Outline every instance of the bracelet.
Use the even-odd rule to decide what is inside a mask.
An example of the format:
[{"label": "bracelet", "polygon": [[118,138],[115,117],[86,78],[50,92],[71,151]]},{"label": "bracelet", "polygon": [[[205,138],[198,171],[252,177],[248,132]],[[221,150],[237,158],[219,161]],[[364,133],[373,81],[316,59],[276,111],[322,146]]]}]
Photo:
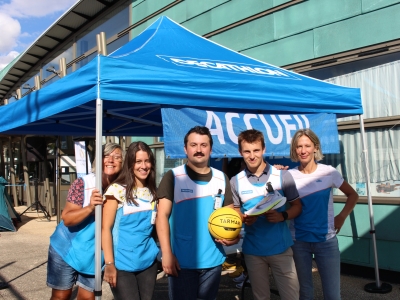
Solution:
[{"label": "bracelet", "polygon": [[114,262],[109,262],[104,264],[107,265],[105,266],[110,265],[114,264]]}]

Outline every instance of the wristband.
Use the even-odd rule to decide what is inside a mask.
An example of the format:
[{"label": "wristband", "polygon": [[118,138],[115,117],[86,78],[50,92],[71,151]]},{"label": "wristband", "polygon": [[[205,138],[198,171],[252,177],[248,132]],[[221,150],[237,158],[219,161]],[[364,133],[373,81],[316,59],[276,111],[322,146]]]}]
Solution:
[{"label": "wristband", "polygon": [[110,265],[114,264],[114,262],[109,262],[104,264],[107,265],[105,266]]},{"label": "wristband", "polygon": [[281,212],[281,213],[283,217],[283,221],[282,222],[286,221],[288,218],[288,213],[285,211]]}]

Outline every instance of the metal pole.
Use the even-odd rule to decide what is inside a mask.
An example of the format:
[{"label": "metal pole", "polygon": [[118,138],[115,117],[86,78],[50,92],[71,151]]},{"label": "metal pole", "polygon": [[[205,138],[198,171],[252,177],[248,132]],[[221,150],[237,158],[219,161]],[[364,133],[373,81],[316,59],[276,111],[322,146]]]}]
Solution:
[{"label": "metal pole", "polygon": [[6,178],[5,164],[4,157],[4,151],[3,142],[4,141],[0,140],[0,176],[2,176],[5,180]]},{"label": "metal pole", "polygon": [[27,200],[26,198],[27,203],[27,207],[31,206],[32,205],[32,201],[30,187],[29,176],[27,164],[26,149],[26,136],[24,136],[21,140],[21,153],[23,168],[24,179],[25,189],[25,193]]},{"label": "metal pole", "polygon": [[85,142],[85,170],[86,174],[89,174],[88,163],[89,158],[88,153],[88,140],[83,141]]},{"label": "metal pole", "polygon": [[16,91],[17,96],[18,100],[22,98],[22,95],[21,88],[18,88]]},{"label": "metal pole", "polygon": [[23,202],[24,197],[23,193],[23,189],[21,185],[21,181],[20,174],[21,174],[19,169],[21,165],[22,160],[21,157],[22,154],[21,149],[21,143],[22,139],[20,136],[19,145],[17,144],[15,145],[15,149],[16,157],[13,158],[17,160],[17,162],[16,163],[18,167],[17,166],[16,173],[16,178],[18,178],[18,183],[16,183],[16,188],[18,199],[18,203],[21,205],[23,205],[24,200]]},{"label": "metal pole", "polygon": [[[100,55],[107,55],[106,47],[105,42],[105,33],[103,32],[96,36],[97,41],[97,45],[99,54],[97,58],[98,60],[98,76],[97,89],[96,112],[96,145],[95,149],[96,157],[95,172],[95,176],[96,188],[102,193],[102,141],[103,112],[103,103],[100,96],[100,80],[99,76],[100,70]],[[96,300],[101,300],[102,293],[101,276],[101,230],[102,206],[98,204],[95,209],[95,279],[95,288],[94,292]]]},{"label": "metal pole", "polygon": [[40,89],[41,87],[41,83],[40,76],[38,75],[34,77],[35,89],[36,91]]},{"label": "metal pole", "polygon": [[361,115],[359,115],[361,135],[362,145],[362,149],[364,164],[365,175],[367,192],[368,204],[370,219],[370,233],[372,238],[374,255],[375,273],[376,282],[367,284],[364,288],[367,292],[376,293],[387,293],[391,291],[392,287],[385,283],[380,283],[379,273],[378,258],[377,251],[375,230],[374,221],[374,214],[373,209],[372,196],[370,190],[370,176],[367,145],[366,141],[364,123]]},{"label": "metal pole", "polygon": [[66,76],[67,74],[66,62],[66,58],[62,57],[59,62],[60,72],[60,76],[61,78]]},{"label": "metal pole", "polygon": [[50,216],[53,216],[53,204],[51,200],[50,189],[49,179],[48,172],[48,168],[47,149],[47,142],[46,138],[43,138],[43,142],[45,143],[45,149],[43,166],[44,178],[43,186],[45,193],[45,205]]},{"label": "metal pole", "polygon": [[10,138],[9,136],[9,161],[11,184],[11,188],[14,200],[14,206],[17,207],[19,206],[16,189],[15,171],[14,164],[13,145],[11,136]]},{"label": "metal pole", "polygon": [[57,224],[59,224],[61,220],[61,209],[60,205],[59,188],[59,164],[60,166],[59,159],[59,145],[60,137],[58,136],[56,140],[54,149],[55,161],[54,172],[53,193],[53,197],[55,202],[55,206],[57,219]]}]

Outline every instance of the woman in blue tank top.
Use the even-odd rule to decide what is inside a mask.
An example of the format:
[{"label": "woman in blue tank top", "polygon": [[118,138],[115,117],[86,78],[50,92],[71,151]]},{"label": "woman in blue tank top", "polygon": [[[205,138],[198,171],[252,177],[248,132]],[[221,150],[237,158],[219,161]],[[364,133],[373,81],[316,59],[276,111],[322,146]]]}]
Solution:
[{"label": "woman in blue tank top", "polygon": [[[56,299],[65,300],[70,299],[72,292],[72,288],[74,284],[79,285],[77,299],[94,299],[94,294],[95,280],[94,271],[95,244],[94,215],[95,205],[103,205],[102,196],[95,186],[95,175],[92,173],[77,179],[73,182],[69,190],[66,204],[62,213],[62,221],[57,227],[50,239],[47,270],[47,285],[52,288],[52,292],[51,299]],[[121,147],[117,144],[113,143],[109,143],[103,146],[102,187],[104,190],[109,184],[115,180],[122,168],[123,154]]]},{"label": "woman in blue tank top", "polygon": [[152,299],[156,278],[157,270],[156,257],[159,251],[152,235],[156,213],[155,158],[149,146],[143,142],[134,142],[129,146],[121,173],[115,181],[107,190],[104,195],[106,200],[104,204],[102,228],[102,246],[104,254],[105,264],[104,280],[109,283],[115,300],[126,299],[133,299],[148,300]]}]

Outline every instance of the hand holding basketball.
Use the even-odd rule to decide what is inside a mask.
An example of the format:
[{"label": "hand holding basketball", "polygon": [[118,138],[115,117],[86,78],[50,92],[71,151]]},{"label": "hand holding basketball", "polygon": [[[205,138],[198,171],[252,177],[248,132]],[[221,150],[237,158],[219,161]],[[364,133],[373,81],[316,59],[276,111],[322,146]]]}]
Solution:
[{"label": "hand holding basketball", "polygon": [[211,235],[218,240],[235,240],[238,236],[240,232],[242,227],[242,223],[241,218],[238,212],[231,208],[227,207],[223,207],[214,211],[210,216],[208,222],[208,227]]}]

